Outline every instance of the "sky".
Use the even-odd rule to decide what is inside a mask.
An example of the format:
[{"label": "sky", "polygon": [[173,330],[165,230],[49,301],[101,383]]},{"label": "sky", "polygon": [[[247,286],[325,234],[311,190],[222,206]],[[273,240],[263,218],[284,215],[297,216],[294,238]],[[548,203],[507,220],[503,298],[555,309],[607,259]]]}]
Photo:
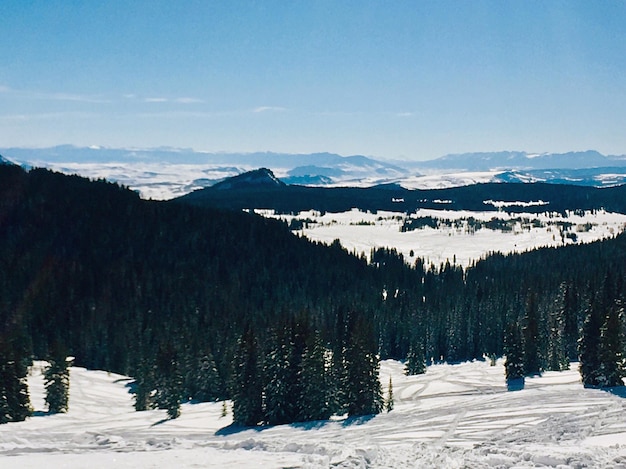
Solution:
[{"label": "sky", "polygon": [[451,153],[511,150],[535,152],[562,152],[595,149],[605,154],[626,155],[626,0],[568,1],[474,1],[267,0],[251,1],[87,0],[1,0],[2,36],[0,43],[0,147],[43,147],[62,144],[149,148],[163,146],[191,148],[202,151],[307,153],[327,151],[346,155],[359,154],[390,159],[425,160]]}]

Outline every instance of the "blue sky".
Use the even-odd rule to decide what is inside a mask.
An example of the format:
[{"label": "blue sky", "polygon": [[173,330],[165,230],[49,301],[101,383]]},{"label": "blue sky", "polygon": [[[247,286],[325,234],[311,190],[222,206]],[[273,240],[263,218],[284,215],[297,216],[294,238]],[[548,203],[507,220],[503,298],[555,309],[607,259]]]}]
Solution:
[{"label": "blue sky", "polygon": [[0,7],[2,22],[0,49],[0,146],[99,145],[113,147],[186,147],[209,151],[271,151],[304,153],[321,151],[420,160],[458,152],[509,150],[548,152],[595,149],[606,154],[626,154],[626,0],[572,1],[336,1],[235,1],[1,0]]}]

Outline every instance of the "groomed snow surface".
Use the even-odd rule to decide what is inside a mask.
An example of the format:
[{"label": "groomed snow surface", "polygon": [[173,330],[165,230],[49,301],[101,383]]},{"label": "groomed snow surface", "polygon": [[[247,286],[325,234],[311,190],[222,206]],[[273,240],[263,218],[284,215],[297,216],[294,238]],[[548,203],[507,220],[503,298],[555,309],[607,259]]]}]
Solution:
[{"label": "groomed snow surface", "polygon": [[620,387],[611,392],[582,388],[576,362],[568,372],[546,372],[543,376],[527,379],[525,390],[510,392],[506,390],[502,360],[495,366],[479,361],[454,365],[442,364],[429,366],[426,375],[405,377],[402,363],[389,361],[382,362],[380,377],[385,386],[392,377],[395,407],[392,412],[361,419],[347,419],[256,429],[235,429],[231,427],[232,414],[222,417],[223,403],[183,404],[181,418],[165,421],[165,411],[135,412],[128,386],[131,380],[123,376],[71,367],[70,408],[68,414],[46,415],[43,399],[42,363],[36,362],[29,378],[31,399],[36,412],[28,421],[0,425],[0,467],[25,469],[44,468],[250,468],[522,468],[531,467],[580,468],[626,468],[626,395]]}]

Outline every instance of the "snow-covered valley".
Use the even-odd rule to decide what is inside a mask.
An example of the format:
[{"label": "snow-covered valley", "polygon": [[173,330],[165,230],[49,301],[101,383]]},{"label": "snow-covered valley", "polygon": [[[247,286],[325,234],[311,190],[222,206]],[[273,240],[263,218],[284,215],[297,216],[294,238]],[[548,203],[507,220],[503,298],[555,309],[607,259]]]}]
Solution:
[{"label": "snow-covered valley", "polygon": [[364,212],[355,209],[349,212],[324,214],[314,211],[301,212],[295,215],[279,215],[271,211],[256,211],[265,216],[284,220],[293,227],[295,232],[312,240],[330,244],[337,238],[348,251],[369,256],[372,249],[384,247],[395,248],[410,264],[418,257],[423,258],[426,264],[438,266],[448,260],[465,267],[492,252],[508,253],[513,252],[522,252],[541,247],[557,247],[569,244],[590,242],[615,236],[626,229],[626,215],[601,211],[578,213],[569,212],[566,216],[555,213],[515,213],[487,211],[481,212],[421,209],[417,212],[409,215],[399,212]]},{"label": "snow-covered valley", "polygon": [[223,403],[183,404],[180,419],[166,420],[165,411],[134,412],[127,377],[105,372],[71,368],[70,409],[67,414],[46,415],[40,361],[31,370],[29,384],[35,415],[24,422],[0,425],[0,462],[2,467],[37,468],[199,467],[328,468],[495,468],[556,467],[563,469],[588,467],[617,469],[626,467],[626,395],[583,388],[575,362],[568,371],[544,373],[541,377],[527,378],[524,391],[507,392],[502,361],[491,367],[489,361],[429,366],[425,375],[408,377],[403,374],[403,365],[395,361],[383,361],[379,378],[386,385],[392,377],[395,407],[391,412],[368,418],[246,429],[231,428],[231,410],[222,417]]}]

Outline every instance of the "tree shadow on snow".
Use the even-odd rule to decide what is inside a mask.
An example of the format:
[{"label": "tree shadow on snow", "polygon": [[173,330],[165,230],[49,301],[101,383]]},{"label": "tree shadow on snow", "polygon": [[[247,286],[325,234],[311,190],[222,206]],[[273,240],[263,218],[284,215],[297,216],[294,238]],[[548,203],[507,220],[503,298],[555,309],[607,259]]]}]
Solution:
[{"label": "tree shadow on snow", "polygon": [[171,420],[170,418],[164,418],[152,424],[151,427],[154,427],[162,424]]},{"label": "tree shadow on snow", "polygon": [[374,418],[376,416],[373,414],[369,415],[359,416],[354,417],[350,417],[345,420],[342,422],[342,426],[346,427],[354,425],[362,425],[368,422]]},{"label": "tree shadow on snow", "polygon": [[622,398],[626,398],[626,386],[619,386],[615,387],[603,388],[602,390]]},{"label": "tree shadow on snow", "polygon": [[218,429],[215,433],[216,436],[227,436],[250,430],[254,431],[259,432],[267,428],[272,428],[268,426],[244,426],[233,423],[225,427]]},{"label": "tree shadow on snow", "polygon": [[[231,424],[227,426],[219,429],[215,433],[216,436],[227,436],[251,430],[257,432],[261,432],[275,427],[275,425],[245,426],[235,424]],[[322,428],[331,423],[337,421],[329,420],[320,420],[316,421],[299,422],[288,424],[287,425],[292,428],[308,431]],[[361,425],[366,423],[375,417],[375,415],[364,415],[366,416],[351,417],[347,418],[339,423],[344,427],[355,425]]]},{"label": "tree shadow on snow", "polygon": [[290,427],[305,430],[313,430],[322,428],[331,422],[328,420],[318,420],[316,421],[299,422],[291,424],[290,423]]}]

